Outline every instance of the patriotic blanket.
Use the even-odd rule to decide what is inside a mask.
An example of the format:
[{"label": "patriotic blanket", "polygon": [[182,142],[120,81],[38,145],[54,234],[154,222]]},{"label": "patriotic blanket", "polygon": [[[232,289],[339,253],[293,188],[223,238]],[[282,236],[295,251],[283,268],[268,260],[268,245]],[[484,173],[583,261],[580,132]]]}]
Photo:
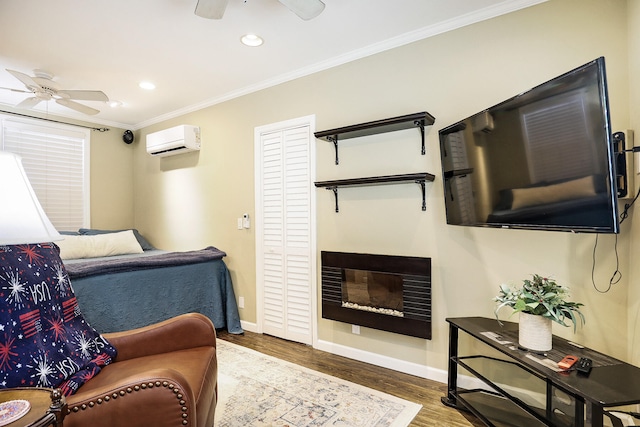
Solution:
[{"label": "patriotic blanket", "polygon": [[83,384],[93,377],[116,356],[116,350],[100,334],[87,323],[79,309],[69,278],[59,254],[59,248],[54,244],[37,244],[0,246],[0,388],[25,387],[60,387],[64,395],[71,395]]}]

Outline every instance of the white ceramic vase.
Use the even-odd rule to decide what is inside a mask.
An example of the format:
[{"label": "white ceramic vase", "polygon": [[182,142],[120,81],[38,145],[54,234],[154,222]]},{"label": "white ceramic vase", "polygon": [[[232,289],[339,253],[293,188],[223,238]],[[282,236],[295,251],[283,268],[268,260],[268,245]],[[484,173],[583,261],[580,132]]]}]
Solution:
[{"label": "white ceramic vase", "polygon": [[520,312],[519,315],[519,345],[528,350],[539,352],[548,351],[552,349],[552,320],[546,317]]}]

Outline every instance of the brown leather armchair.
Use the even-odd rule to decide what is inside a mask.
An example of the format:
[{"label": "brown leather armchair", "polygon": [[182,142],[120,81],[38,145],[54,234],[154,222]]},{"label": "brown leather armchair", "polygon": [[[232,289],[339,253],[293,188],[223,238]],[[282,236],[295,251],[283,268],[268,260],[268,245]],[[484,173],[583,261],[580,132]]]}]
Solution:
[{"label": "brown leather armchair", "polygon": [[213,427],[217,393],[216,333],[213,324],[206,316],[194,312],[176,317],[154,325],[123,332],[104,334],[104,337],[119,351],[114,361],[103,368],[99,374],[80,387],[75,394],[67,397],[68,411],[64,421],[64,427],[161,426],[188,426]]}]

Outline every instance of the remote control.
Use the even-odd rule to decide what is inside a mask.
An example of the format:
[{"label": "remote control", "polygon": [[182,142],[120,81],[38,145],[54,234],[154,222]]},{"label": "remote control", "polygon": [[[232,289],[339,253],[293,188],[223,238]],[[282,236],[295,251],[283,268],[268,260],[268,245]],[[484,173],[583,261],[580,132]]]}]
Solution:
[{"label": "remote control", "polygon": [[589,374],[592,368],[592,360],[588,358],[583,357],[578,360],[578,361],[575,365],[577,371],[580,373],[587,375]]}]

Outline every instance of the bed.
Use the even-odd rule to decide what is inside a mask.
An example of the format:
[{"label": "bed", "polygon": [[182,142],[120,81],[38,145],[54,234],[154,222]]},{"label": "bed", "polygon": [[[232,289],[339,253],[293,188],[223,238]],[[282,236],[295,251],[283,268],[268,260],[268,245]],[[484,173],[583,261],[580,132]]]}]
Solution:
[{"label": "bed", "polygon": [[[186,312],[199,312],[210,318],[217,329],[224,329],[233,334],[242,334],[238,310],[229,272],[223,260],[225,253],[212,246],[197,251],[171,252],[155,249],[147,243],[145,249],[124,253],[70,259],[69,242],[77,237],[59,242],[63,260],[80,307],[88,322],[101,333],[121,331],[148,325]],[[94,230],[81,229],[85,236],[104,234]],[[89,251],[88,255],[104,254],[105,250]]]}]

